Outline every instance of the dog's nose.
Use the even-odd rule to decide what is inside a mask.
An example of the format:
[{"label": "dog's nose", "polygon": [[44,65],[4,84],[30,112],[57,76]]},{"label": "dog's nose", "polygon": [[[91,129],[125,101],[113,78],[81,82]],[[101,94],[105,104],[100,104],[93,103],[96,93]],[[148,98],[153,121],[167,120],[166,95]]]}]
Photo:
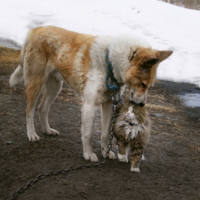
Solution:
[{"label": "dog's nose", "polygon": [[142,107],[146,104],[143,103],[140,103],[139,106]]}]

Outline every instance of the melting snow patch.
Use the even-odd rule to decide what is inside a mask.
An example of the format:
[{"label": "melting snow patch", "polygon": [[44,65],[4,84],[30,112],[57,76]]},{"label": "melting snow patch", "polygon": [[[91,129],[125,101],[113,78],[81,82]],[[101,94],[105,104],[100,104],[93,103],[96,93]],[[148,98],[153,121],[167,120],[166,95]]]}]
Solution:
[{"label": "melting snow patch", "polygon": [[180,99],[182,100],[184,105],[191,107],[200,107],[200,94],[196,93],[197,94],[191,94],[179,95]]},{"label": "melting snow patch", "polygon": [[158,117],[162,117],[164,115],[157,113],[153,113],[153,115]]}]

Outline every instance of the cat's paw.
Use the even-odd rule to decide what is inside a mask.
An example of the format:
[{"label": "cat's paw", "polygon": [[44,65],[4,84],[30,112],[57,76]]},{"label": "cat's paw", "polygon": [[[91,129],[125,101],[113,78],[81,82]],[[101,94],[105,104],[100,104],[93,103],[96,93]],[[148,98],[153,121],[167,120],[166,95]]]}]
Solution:
[{"label": "cat's paw", "polygon": [[139,168],[135,168],[131,167],[131,172],[140,172],[140,169]]},{"label": "cat's paw", "polygon": [[[109,153],[108,158],[111,159],[115,159],[116,157],[114,152],[110,150]],[[107,151],[102,150],[102,154],[105,159],[106,155]]]},{"label": "cat's paw", "polygon": [[120,162],[127,162],[128,164],[128,157],[125,155],[119,154],[118,152],[118,158]]},{"label": "cat's paw", "polygon": [[116,159],[115,153],[112,151],[110,151],[109,154],[109,159]]},{"label": "cat's paw", "polygon": [[143,154],[141,160],[144,161],[145,159],[144,155]]}]

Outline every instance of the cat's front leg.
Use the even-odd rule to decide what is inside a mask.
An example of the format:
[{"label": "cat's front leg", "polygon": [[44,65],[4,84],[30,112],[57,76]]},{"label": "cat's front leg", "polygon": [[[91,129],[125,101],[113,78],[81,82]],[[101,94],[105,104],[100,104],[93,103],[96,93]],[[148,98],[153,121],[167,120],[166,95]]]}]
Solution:
[{"label": "cat's front leg", "polygon": [[126,145],[122,142],[118,141],[118,158],[120,162],[127,162],[128,164],[128,149],[127,145]]},{"label": "cat's front leg", "polygon": [[137,139],[136,139],[132,141],[131,141],[130,145],[131,151],[131,171],[134,172],[140,172],[139,166],[143,156],[143,147]]},{"label": "cat's front leg", "polygon": [[139,166],[142,156],[137,155],[139,156],[135,156],[133,157],[132,155],[131,162],[131,171],[134,172],[140,172]]},{"label": "cat's front leg", "polygon": [[144,161],[145,159],[144,152],[142,155],[142,159],[140,160]]}]

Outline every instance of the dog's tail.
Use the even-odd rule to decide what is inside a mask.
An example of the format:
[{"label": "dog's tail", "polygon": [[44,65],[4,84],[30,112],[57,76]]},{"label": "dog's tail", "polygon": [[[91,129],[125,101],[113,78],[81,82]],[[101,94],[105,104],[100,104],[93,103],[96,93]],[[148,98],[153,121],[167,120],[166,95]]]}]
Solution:
[{"label": "dog's tail", "polygon": [[18,66],[12,74],[9,81],[10,86],[13,87],[15,85],[24,81],[24,72],[23,68],[24,64],[24,57],[26,52],[26,48],[28,45],[30,41],[30,36],[32,31],[31,30],[28,34],[23,46],[22,45],[21,54],[21,58],[19,66]]},{"label": "dog's tail", "polygon": [[18,83],[23,82],[24,78],[23,77],[23,68],[20,64],[15,70],[13,74],[11,76],[9,82],[10,86],[12,87]]}]

